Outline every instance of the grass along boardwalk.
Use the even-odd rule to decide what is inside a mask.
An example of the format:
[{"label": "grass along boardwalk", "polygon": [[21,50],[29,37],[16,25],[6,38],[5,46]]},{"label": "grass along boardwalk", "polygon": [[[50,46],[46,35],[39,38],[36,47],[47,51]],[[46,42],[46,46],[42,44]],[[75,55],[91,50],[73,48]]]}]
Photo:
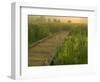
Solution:
[{"label": "grass along boardwalk", "polygon": [[28,66],[44,66],[49,65],[52,61],[52,60],[54,57],[57,51],[57,48],[62,45],[63,42],[68,33],[69,32],[63,32],[65,31],[61,32],[60,32],[51,37],[40,42],[36,45],[34,47],[34,44],[32,48],[31,46],[28,50]]}]

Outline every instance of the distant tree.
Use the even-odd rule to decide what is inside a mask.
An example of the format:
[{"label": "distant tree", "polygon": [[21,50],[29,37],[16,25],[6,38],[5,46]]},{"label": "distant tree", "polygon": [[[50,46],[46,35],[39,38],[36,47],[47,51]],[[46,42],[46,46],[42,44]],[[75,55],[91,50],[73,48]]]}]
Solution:
[{"label": "distant tree", "polygon": [[55,19],[52,20],[55,22],[57,22],[57,20]]},{"label": "distant tree", "polygon": [[48,18],[48,22],[51,22],[51,20],[52,19]]},{"label": "distant tree", "polygon": [[69,20],[66,22],[70,23],[73,21]]}]

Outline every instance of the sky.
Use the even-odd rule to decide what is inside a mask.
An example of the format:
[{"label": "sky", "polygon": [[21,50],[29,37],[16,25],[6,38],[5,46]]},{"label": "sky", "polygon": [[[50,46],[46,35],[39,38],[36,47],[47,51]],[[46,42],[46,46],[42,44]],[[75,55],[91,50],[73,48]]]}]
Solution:
[{"label": "sky", "polygon": [[[49,20],[47,19],[50,19],[51,21],[55,20],[53,19],[60,20],[60,22],[67,23],[70,19],[71,23],[88,23],[88,18],[86,17],[78,17],[72,16],[74,17],[70,16],[41,16],[46,18],[45,19]],[[31,22],[36,19],[40,18],[40,16],[29,16],[29,19]]]}]

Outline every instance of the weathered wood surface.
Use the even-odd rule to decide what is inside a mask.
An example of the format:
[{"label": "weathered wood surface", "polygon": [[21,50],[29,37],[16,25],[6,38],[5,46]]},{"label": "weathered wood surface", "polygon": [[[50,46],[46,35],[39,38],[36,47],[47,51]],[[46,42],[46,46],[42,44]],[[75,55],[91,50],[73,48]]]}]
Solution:
[{"label": "weathered wood surface", "polygon": [[49,65],[51,62],[56,53],[57,49],[63,42],[65,38],[68,33],[69,32],[60,32],[55,35],[51,37],[40,42],[36,45],[28,49],[28,65],[31,66],[42,66]]}]

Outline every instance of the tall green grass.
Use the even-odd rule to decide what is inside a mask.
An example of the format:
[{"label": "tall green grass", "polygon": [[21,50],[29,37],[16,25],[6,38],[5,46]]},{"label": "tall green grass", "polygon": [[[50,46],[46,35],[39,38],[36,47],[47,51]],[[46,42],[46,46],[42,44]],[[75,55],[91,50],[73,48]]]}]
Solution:
[{"label": "tall green grass", "polygon": [[59,32],[63,30],[67,30],[69,28],[65,28],[68,27],[67,24],[55,22],[49,23],[45,22],[41,23],[43,22],[39,23],[35,23],[31,24],[33,23],[30,24],[29,22],[28,27],[28,45],[30,45],[35,42],[49,36],[54,34],[55,33]]},{"label": "tall green grass", "polygon": [[39,22],[37,23],[29,23],[28,26],[28,45],[32,45],[31,44],[40,40],[44,38],[54,34],[55,33],[62,31],[65,31],[69,33],[66,37],[66,38],[63,43],[62,46],[61,46],[57,49],[57,53],[56,53],[54,58],[52,62],[51,61],[51,65],[65,65],[69,64],[67,65],[72,64],[87,64],[88,62],[88,50],[87,52],[88,46],[87,47],[88,43],[88,35],[87,30],[88,32],[87,27],[88,29],[87,24],[75,24],[69,23],[53,22]]},{"label": "tall green grass", "polygon": [[70,28],[71,28],[68,36],[66,36],[66,38],[64,42],[61,47],[58,48],[56,55],[51,63],[51,65],[62,65],[77,64],[87,64],[88,63],[88,59],[87,48],[88,50],[87,43],[88,43],[87,40],[87,25],[81,24],[76,25],[72,24]]}]

